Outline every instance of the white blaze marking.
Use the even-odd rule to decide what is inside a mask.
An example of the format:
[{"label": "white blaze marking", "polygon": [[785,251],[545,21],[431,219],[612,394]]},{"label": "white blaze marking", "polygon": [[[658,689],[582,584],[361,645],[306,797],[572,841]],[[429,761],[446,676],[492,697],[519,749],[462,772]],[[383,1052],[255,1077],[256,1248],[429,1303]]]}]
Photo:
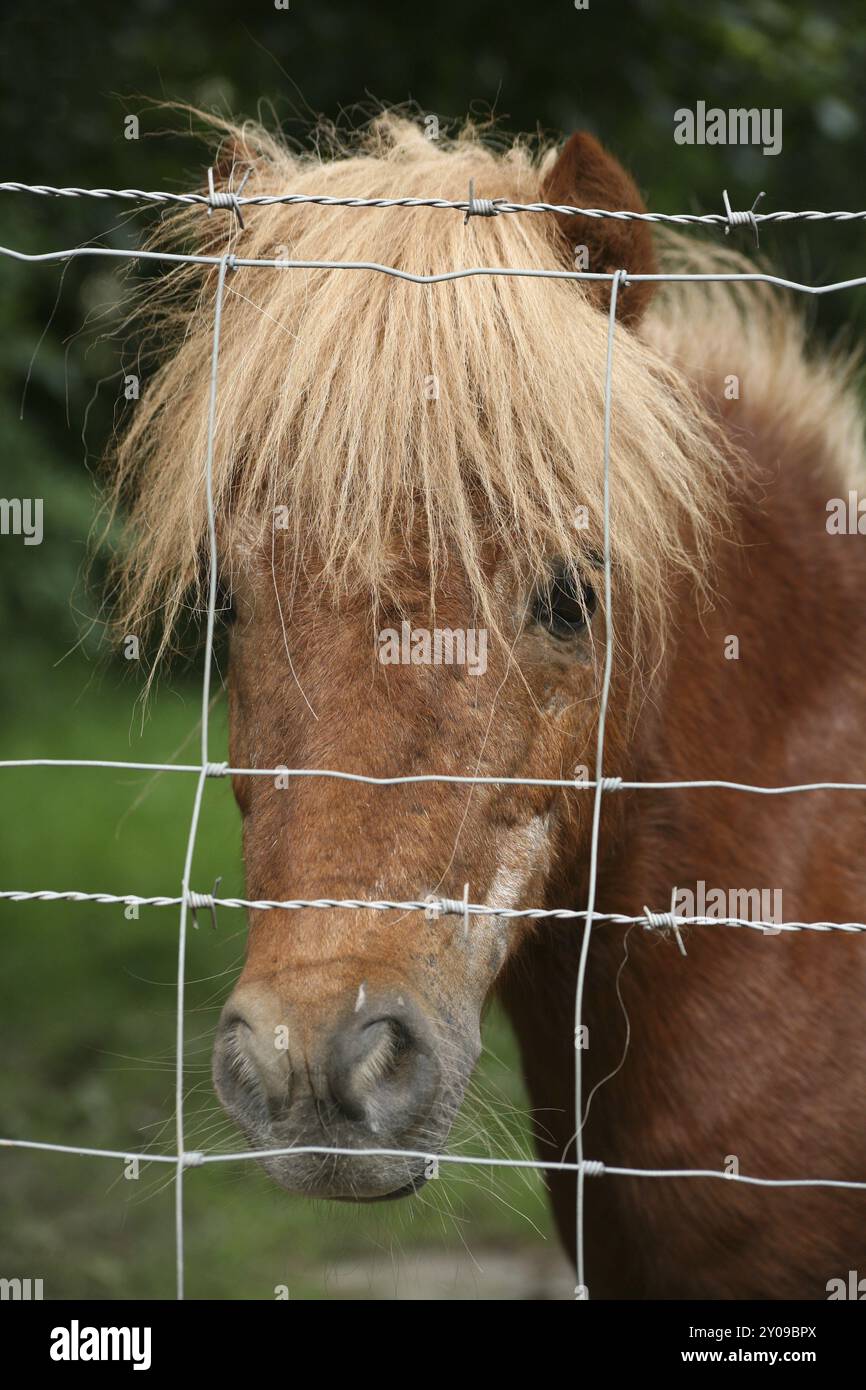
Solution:
[{"label": "white blaze marking", "polygon": [[504,837],[501,861],[498,867],[486,901],[486,905],[507,908],[523,906],[521,900],[529,880],[535,870],[545,867],[549,857],[549,824],[547,818],[536,816],[524,826],[517,827]]}]

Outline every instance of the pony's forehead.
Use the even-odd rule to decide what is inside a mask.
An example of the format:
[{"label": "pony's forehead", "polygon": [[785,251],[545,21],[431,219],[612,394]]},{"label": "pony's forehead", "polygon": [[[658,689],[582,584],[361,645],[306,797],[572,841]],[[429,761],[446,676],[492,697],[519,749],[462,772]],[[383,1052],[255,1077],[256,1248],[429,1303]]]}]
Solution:
[{"label": "pony's forehead", "polygon": [[[233,563],[240,565],[282,533],[297,573],[319,572],[334,592],[385,593],[400,582],[393,547],[423,539],[436,574],[453,555],[481,605],[497,599],[486,549],[490,539],[508,549],[514,574],[537,575],[554,560],[601,551],[604,500],[604,393],[608,323],[575,281],[480,275],[432,285],[406,282],[367,268],[239,268],[225,280],[212,482],[219,526],[238,538]],[[701,540],[720,513],[723,467],[708,418],[679,374],[638,335],[618,327],[615,346],[613,431],[610,459],[611,551],[627,591],[663,622],[663,596],[670,569],[698,571]],[[207,406],[213,344],[215,274],[194,266],[184,282],[191,292],[165,304],[175,323],[174,349],[139,404],[119,456],[120,483],[136,495],[128,589],[131,610],[178,612],[199,577],[193,556],[206,552],[207,510],[201,461],[208,455]],[[465,219],[450,209],[271,205],[252,209],[233,249],[242,257],[378,264],[424,273],[480,265],[530,269],[560,268],[560,249],[548,218],[532,214]],[[540,170],[525,145],[493,150],[473,138],[437,143],[406,122],[391,118],[362,148],[329,163],[302,159],[260,134],[251,153],[255,191],[357,196],[463,198],[473,176],[477,194],[530,202],[539,194]],[[180,212],[173,229],[194,230],[204,251],[223,252],[226,222],[202,217]]]},{"label": "pony's forehead", "polygon": [[[421,521],[414,535],[395,532],[384,540],[374,584],[366,566],[334,576],[327,554],[304,543],[303,537],[291,537],[284,507],[277,509],[275,517],[267,506],[259,519],[247,517],[217,526],[221,571],[239,591],[276,586],[276,591],[285,596],[293,595],[303,604],[358,608],[366,606],[409,613],[427,610],[434,604],[467,608],[477,605],[476,585],[462,560],[459,547],[446,545],[434,555]],[[595,581],[604,567],[603,538],[587,531],[576,534],[566,554],[555,548],[528,568],[514,538],[483,539],[478,546],[479,571],[488,589],[491,603],[505,605],[524,600],[528,592],[565,566],[580,578]],[[480,533],[483,529],[483,518],[475,518]]]}]

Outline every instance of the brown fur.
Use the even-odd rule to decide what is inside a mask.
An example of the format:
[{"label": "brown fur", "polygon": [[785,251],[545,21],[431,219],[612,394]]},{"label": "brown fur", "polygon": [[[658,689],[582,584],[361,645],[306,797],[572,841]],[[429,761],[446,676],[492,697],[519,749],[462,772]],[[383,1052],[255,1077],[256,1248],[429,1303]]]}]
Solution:
[{"label": "brown fur", "polygon": [[[224,560],[234,577],[238,614],[230,663],[232,764],[328,767],[379,775],[428,771],[557,778],[592,760],[605,626],[565,644],[525,618],[538,574],[557,557],[585,569],[598,538],[604,313],[582,290],[505,281],[459,282],[434,301],[374,277],[237,281],[257,298],[254,314],[228,300],[217,484]],[[866,779],[863,741],[865,560],[862,539],[827,535],[825,501],[846,492],[863,460],[859,416],[837,363],[807,360],[800,321],[767,292],[671,288],[651,308],[634,287],[614,348],[613,540],[617,650],[604,770],[643,780],[715,777],[771,783]],[[421,913],[253,912],[246,966],[224,1016],[214,1062],[219,1093],[259,1147],[320,1143],[436,1150],[444,1146],[477,1053],[484,1000],[498,987],[518,1033],[543,1156],[573,1156],[573,1009],[580,930],[570,923],[512,926],[501,920],[427,922]],[[612,1072],[591,1100],[584,1151],[612,1165],[721,1168],[735,1154],[743,1172],[769,1176],[866,1177],[862,1100],[866,1051],[860,1016],[866,973],[861,938],[712,928],[687,931],[687,959],[660,935],[599,924],[593,937],[585,1005],[587,1094]],[[278,791],[268,778],[236,778],[250,897],[423,898],[427,893],[514,905],[585,906],[590,796],[535,787],[366,786],[303,778]],[[721,1181],[588,1179],[588,1281],[594,1297],[824,1297],[827,1281],[866,1264],[864,1193],[755,1191]],[[787,919],[863,917],[863,801],[852,793],[773,798],[695,790],[608,794],[603,801],[599,911],[666,909],[673,886],[780,887]],[[185,557],[201,543],[200,472],[210,306],[205,297],[124,453],[123,477],[139,477],[135,521],[155,534],[134,556],[128,588],[134,610],[164,599],[171,615],[195,575]],[[477,141],[428,152],[401,126],[375,154],[294,171],[305,189],[463,194],[471,168],[481,196],[556,194],[556,202],[637,207],[633,185],[593,141],[572,140],[561,164],[530,165],[521,151],[490,158]],[[553,220],[502,216],[463,232],[440,213],[419,218],[425,255],[398,213],[280,209],[248,216],[253,246],[281,240],[337,258],[382,241],[375,259],[431,268],[469,261],[534,264],[567,250]],[[440,1069],[435,1099],[371,1129],[333,1101],[333,1054],[371,1008],[374,1028],[404,1009],[407,1034]],[[383,667],[376,661],[375,628],[391,621],[469,627],[489,612],[499,635],[483,679],[456,667]],[[287,1188],[333,1197],[388,1196],[420,1177],[412,1160],[287,1158],[266,1163]],[[629,269],[652,263],[646,228],[596,221],[579,228],[601,265]],[[404,399],[428,338],[447,384],[428,434],[417,401]],[[368,1057],[363,1084],[400,1083],[400,1050],[390,1037]],[[574,1231],[574,1180],[563,1175],[549,1183],[565,1243]],[[567,529],[568,508],[588,499],[596,532],[587,539]],[[287,535],[271,531],[272,499],[291,501],[297,526]],[[300,366],[279,330],[263,316],[273,311],[302,341]],[[375,324],[392,380],[357,330]],[[536,350],[535,398],[523,394],[518,372]],[[672,245],[664,254],[705,266],[719,260]],[[740,400],[722,399],[727,374],[740,375]],[[724,638],[739,635],[740,660],[724,660]],[[452,412],[466,410],[477,393],[473,433]],[[273,1029],[288,1026],[288,1051],[273,1049]],[[539,408],[558,416],[555,449]],[[712,585],[715,607],[697,600]]]}]

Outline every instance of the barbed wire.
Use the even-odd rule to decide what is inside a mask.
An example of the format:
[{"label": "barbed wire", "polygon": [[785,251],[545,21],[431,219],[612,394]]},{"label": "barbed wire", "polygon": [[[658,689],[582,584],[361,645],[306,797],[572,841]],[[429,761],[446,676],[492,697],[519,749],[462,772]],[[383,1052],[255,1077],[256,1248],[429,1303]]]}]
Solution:
[{"label": "barbed wire", "polygon": [[[772,919],[701,915],[682,915],[674,911],[633,914],[582,909],[530,907],[512,908],[434,897],[412,900],[319,898],[315,899],[250,899],[195,892],[189,889],[185,898],[191,907],[220,907],[253,911],[343,910],[385,912],[424,912],[429,920],[445,916],[463,916],[509,920],[585,921],[590,919],[617,925],[643,925],[647,930],[676,928],[687,926],[724,926],[755,929],[767,934],[802,931],[859,933],[866,932],[866,923],[825,921],[776,921]],[[67,902],[136,907],[181,907],[185,896],[120,894],[74,890],[43,890],[0,890],[0,901],[19,902]]]},{"label": "barbed wire", "polygon": [[153,190],[68,187],[8,181],[0,183],[0,193],[24,193],[55,198],[114,199],[158,206],[199,206],[207,209],[305,205],[362,209],[435,209],[456,211],[470,216],[479,214],[479,200],[485,205],[483,215],[499,214],[544,213],[568,216],[693,227],[722,227],[727,230],[748,224],[779,224],[826,221],[840,223],[866,220],[866,210],[780,210],[759,213],[752,209],[740,211],[730,209],[726,192],[724,196],[726,211],[719,213],[668,213],[585,207],[540,201],[523,203],[497,198],[477,200],[472,196],[461,200],[412,196],[383,198],[289,193],[279,194],[244,194],[225,190],[214,192],[177,192]]}]

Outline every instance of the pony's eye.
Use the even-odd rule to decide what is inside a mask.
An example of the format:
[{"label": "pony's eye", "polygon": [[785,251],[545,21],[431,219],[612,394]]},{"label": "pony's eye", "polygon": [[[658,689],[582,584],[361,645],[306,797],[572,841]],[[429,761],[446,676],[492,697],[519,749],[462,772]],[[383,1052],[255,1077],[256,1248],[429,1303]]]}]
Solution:
[{"label": "pony's eye", "polygon": [[585,628],[595,612],[597,601],[595,591],[588,583],[580,581],[568,567],[558,566],[547,583],[536,593],[531,610],[531,621],[543,627],[554,637],[563,640],[575,637]]}]

